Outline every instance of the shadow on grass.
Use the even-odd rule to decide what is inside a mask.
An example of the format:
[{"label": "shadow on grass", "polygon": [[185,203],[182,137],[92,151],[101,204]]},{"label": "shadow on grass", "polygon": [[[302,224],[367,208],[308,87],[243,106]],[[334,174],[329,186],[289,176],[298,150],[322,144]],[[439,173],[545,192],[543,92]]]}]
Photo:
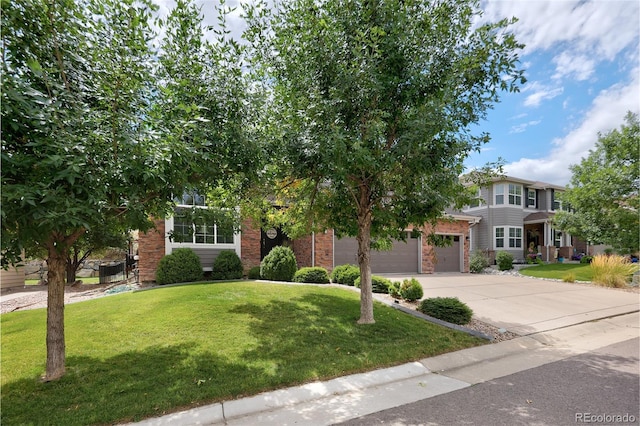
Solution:
[{"label": "shadow on grass", "polygon": [[[143,351],[129,352],[103,360],[93,358],[77,356],[67,358],[67,374],[57,382],[42,383],[35,377],[6,384],[1,388],[2,400],[1,424],[70,425],[103,424],[126,421],[133,421],[174,411],[179,407],[193,406],[206,401],[211,402],[242,393],[246,381],[256,381],[258,385],[263,371],[228,362],[212,353],[193,353],[194,345],[182,345],[163,347],[150,347]],[[233,376],[237,380],[227,380]]]},{"label": "shadow on grass", "polygon": [[249,303],[236,307],[232,312],[250,315],[253,319],[249,331],[258,339],[258,346],[244,353],[242,357],[249,362],[268,361],[274,365],[274,373],[292,383],[299,383],[317,378],[329,378],[397,364],[485,343],[480,339],[420,320],[377,303],[374,304],[375,325],[356,325],[360,314],[360,305],[358,301],[324,294],[310,294],[284,302],[272,302],[265,306]]}]

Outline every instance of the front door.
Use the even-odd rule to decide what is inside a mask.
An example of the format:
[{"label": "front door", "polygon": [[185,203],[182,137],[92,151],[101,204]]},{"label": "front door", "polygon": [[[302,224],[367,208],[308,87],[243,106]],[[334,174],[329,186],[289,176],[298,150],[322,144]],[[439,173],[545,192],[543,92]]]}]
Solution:
[{"label": "front door", "polygon": [[274,247],[282,245],[285,239],[284,234],[280,228],[270,228],[266,229],[261,229],[261,261]]}]

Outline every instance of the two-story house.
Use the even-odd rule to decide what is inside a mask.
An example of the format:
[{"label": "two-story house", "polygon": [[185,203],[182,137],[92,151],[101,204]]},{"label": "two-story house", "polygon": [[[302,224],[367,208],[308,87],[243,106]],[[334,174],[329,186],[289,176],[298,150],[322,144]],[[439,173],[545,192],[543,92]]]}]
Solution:
[{"label": "two-story house", "polygon": [[462,210],[465,214],[482,217],[480,221],[471,228],[471,250],[485,250],[492,259],[497,251],[506,251],[512,254],[517,261],[524,261],[530,253],[538,255],[545,261],[552,261],[559,257],[570,258],[573,253],[572,236],[553,227],[552,220],[555,212],[562,209],[561,203],[557,198],[557,194],[565,189],[562,186],[507,176],[508,177],[495,178],[491,184],[478,190],[476,202]]}]

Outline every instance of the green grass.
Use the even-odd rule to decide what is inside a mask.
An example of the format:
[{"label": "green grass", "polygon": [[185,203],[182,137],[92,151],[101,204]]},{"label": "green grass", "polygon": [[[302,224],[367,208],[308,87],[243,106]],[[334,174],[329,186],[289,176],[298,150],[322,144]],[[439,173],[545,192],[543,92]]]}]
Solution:
[{"label": "green grass", "polygon": [[[99,284],[99,277],[77,277],[77,280],[81,280],[84,284]],[[33,279],[31,280],[25,280],[25,285],[36,285],[38,284],[40,280],[37,280]]]},{"label": "green grass", "polygon": [[523,275],[541,278],[548,278],[561,280],[572,273],[576,281],[592,281],[593,273],[589,264],[576,264],[556,263],[554,264],[550,264],[538,265],[521,269],[520,272]]},{"label": "green grass", "polygon": [[1,424],[47,424],[84,425],[134,421],[208,403],[242,397],[268,390],[380,368],[481,344],[483,340],[426,322],[376,303],[374,325],[358,326],[359,295],[348,290],[299,285],[277,285],[247,282],[199,284],[117,295],[69,305],[65,310],[66,326],[67,374],[57,382],[41,383],[38,379],[45,369],[45,309],[4,314],[0,317],[2,343]]}]

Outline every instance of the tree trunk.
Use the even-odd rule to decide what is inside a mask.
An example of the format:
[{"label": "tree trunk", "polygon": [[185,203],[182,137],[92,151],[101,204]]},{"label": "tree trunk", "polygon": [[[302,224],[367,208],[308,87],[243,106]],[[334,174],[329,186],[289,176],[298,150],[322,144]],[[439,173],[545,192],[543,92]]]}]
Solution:
[{"label": "tree trunk", "polygon": [[47,310],[47,329],[46,338],[47,352],[45,381],[50,381],[58,379],[65,374],[65,347],[64,324],[64,301],[66,262],[66,258],[63,251],[58,247],[50,242],[48,249],[48,287]]},{"label": "tree trunk", "polygon": [[[373,311],[373,298],[371,276],[370,258],[371,246],[371,225],[372,219],[370,210],[367,203],[361,203],[358,214],[358,232],[357,236],[358,248],[358,260],[360,271],[360,287],[361,315],[358,324],[371,324],[375,323]],[[361,201],[365,201],[365,194],[361,194]],[[366,208],[362,207],[366,205]]]},{"label": "tree trunk", "polygon": [[66,283],[68,284],[72,284],[76,281],[77,261],[77,257],[76,255],[76,259],[72,260],[71,259],[67,259],[66,264]]}]

